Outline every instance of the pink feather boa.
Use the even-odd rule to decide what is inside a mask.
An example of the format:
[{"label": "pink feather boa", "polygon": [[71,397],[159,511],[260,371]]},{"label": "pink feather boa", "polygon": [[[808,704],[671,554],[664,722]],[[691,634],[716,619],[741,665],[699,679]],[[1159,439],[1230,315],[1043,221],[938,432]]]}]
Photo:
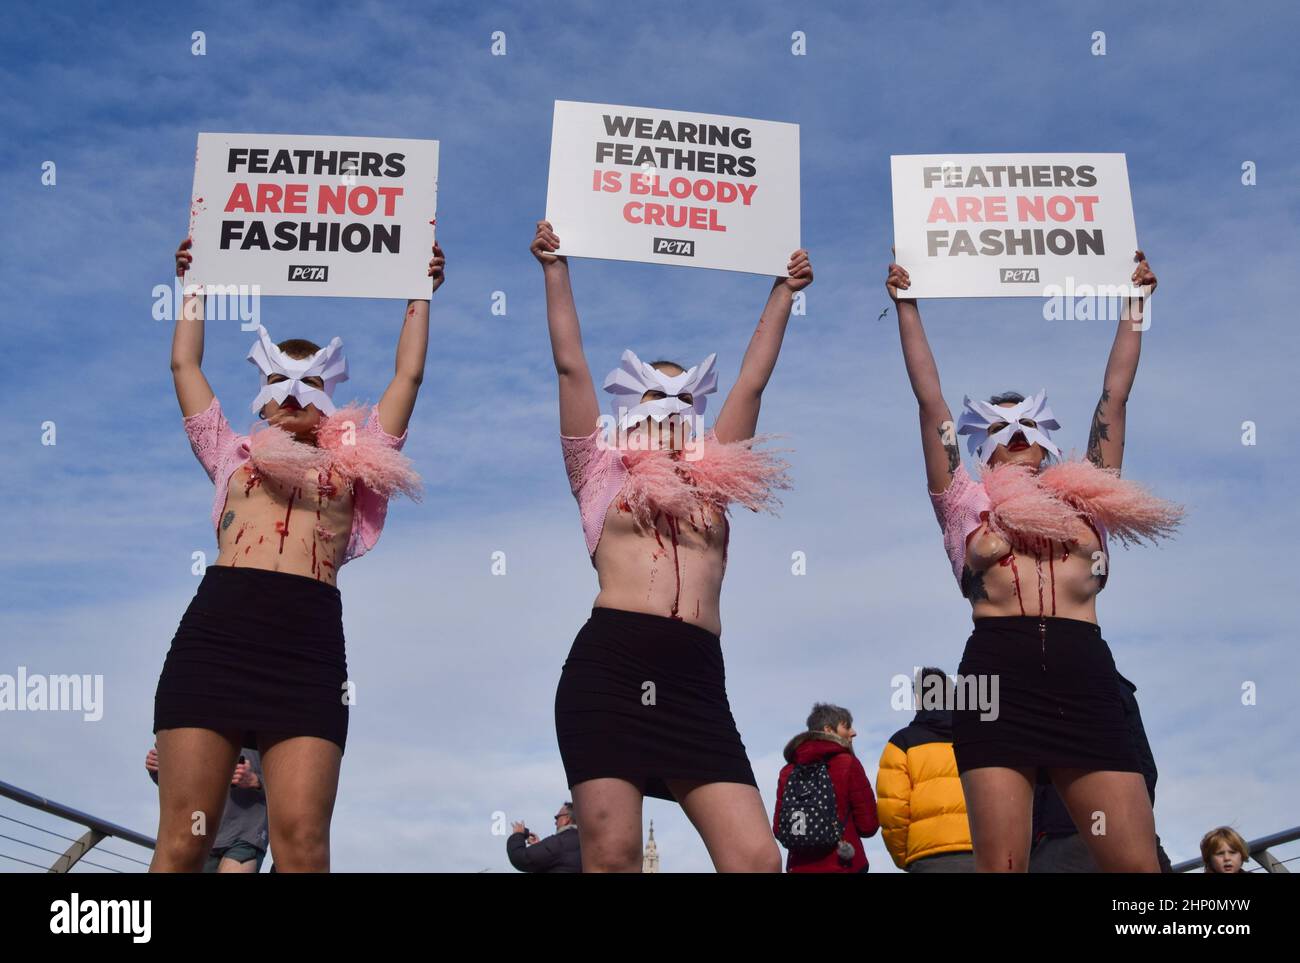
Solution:
[{"label": "pink feather boa", "polygon": [[622,458],[628,474],[620,493],[620,502],[632,513],[637,524],[644,528],[654,528],[656,515],[662,513],[679,518],[690,519],[695,511],[710,508],[723,513],[733,501],[754,512],[763,511],[775,514],[781,503],[775,491],[792,488],[787,472],[790,465],[772,452],[754,450],[754,444],[767,440],[767,436],[726,443],[717,442],[711,434],[704,438],[701,456],[690,461],[669,450],[624,451]]},{"label": "pink feather boa", "polygon": [[1022,543],[1035,540],[1076,541],[1086,535],[1085,517],[1100,524],[1125,545],[1171,537],[1182,520],[1184,508],[1154,495],[1137,483],[1121,478],[1115,470],[1099,468],[1085,460],[1067,460],[1035,473],[1023,466],[1003,465],[983,471],[982,480],[991,504],[989,516],[990,527],[1007,540]]},{"label": "pink feather boa", "polygon": [[373,433],[362,428],[370,412],[366,406],[354,405],[338,409],[331,415],[322,419],[316,430],[316,446],[300,442],[289,433],[273,426],[263,426],[250,434],[250,460],[258,472],[283,484],[299,484],[306,472],[314,470],[322,474],[332,471],[341,476],[350,487],[358,481],[371,491],[385,498],[402,494],[416,501],[420,500],[420,479],[409,458],[380,441]]}]

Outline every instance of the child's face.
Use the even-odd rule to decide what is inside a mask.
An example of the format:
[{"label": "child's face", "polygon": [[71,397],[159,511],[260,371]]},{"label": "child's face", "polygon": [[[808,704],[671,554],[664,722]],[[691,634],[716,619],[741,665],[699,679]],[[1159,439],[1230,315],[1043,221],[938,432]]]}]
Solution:
[{"label": "child's face", "polygon": [[1240,853],[1225,842],[1220,844],[1219,848],[1210,857],[1216,873],[1238,873],[1242,871],[1242,859]]}]

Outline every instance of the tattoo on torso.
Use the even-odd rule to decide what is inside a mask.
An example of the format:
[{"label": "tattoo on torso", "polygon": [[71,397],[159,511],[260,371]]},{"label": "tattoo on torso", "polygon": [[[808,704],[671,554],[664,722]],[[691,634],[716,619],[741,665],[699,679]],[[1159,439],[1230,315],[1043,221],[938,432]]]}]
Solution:
[{"label": "tattoo on torso", "polygon": [[221,526],[223,531],[229,528],[235,517],[235,512],[232,510],[226,512],[222,519]]},{"label": "tattoo on torso", "polygon": [[971,602],[982,600],[987,600],[989,596],[984,584],[985,571],[974,572],[969,566],[965,566],[963,570],[961,584],[964,596]]}]

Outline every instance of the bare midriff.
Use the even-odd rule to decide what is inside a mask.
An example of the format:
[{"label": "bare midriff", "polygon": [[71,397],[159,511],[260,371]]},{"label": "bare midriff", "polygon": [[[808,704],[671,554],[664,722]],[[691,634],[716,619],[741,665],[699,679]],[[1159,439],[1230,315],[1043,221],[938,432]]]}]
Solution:
[{"label": "bare midriff", "polygon": [[1090,527],[1085,537],[1076,542],[1044,541],[1038,545],[1014,548],[1004,539],[982,525],[968,537],[964,586],[975,617],[1020,616],[1069,618],[1097,624],[1095,599],[1102,586],[1107,559],[1102,556],[1100,537]]},{"label": "bare midriff", "polygon": [[639,528],[618,497],[609,506],[594,559],[600,587],[594,606],[660,615],[696,625],[718,636],[721,632],[719,602],[726,562],[727,518],[713,509],[698,510],[687,520],[659,513],[653,530]]},{"label": "bare midriff", "polygon": [[353,496],[337,473],[306,472],[296,484],[279,483],[245,464],[232,473],[218,529],[219,554],[215,564],[234,567],[248,567],[306,576],[333,585],[352,530]]}]

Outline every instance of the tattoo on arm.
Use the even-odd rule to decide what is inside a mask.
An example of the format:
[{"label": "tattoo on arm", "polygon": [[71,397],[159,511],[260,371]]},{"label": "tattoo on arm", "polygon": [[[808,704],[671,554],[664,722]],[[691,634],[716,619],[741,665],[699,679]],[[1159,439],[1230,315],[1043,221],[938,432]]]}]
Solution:
[{"label": "tattoo on arm", "polygon": [[1088,460],[1098,467],[1105,467],[1104,460],[1101,450],[1101,442],[1109,440],[1108,430],[1109,424],[1101,419],[1109,399],[1109,390],[1104,388],[1094,413],[1090,429],[1087,453]]},{"label": "tattoo on arm", "polygon": [[960,464],[960,455],[958,447],[954,441],[949,440],[951,423],[949,422],[936,428],[948,458],[948,474],[953,475]]},{"label": "tattoo on arm", "polygon": [[962,587],[963,593],[969,601],[974,602],[981,600],[987,600],[989,596],[984,584],[985,571],[974,572],[968,565],[963,568]]}]

